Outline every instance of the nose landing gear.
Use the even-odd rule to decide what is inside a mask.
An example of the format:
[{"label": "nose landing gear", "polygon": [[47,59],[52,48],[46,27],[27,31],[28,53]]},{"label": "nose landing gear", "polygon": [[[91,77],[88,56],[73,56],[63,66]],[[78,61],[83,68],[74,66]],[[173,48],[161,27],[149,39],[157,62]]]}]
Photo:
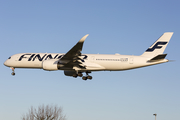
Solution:
[{"label": "nose landing gear", "polygon": [[12,71],[11,75],[13,75],[14,77],[15,73],[14,71],[16,69],[13,67],[11,67]]}]

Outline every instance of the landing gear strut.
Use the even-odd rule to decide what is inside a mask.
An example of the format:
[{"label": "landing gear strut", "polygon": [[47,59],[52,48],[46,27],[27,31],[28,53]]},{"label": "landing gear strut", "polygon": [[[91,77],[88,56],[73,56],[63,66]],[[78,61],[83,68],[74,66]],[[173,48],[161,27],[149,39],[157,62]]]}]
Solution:
[{"label": "landing gear strut", "polygon": [[15,73],[14,71],[16,69],[13,67],[11,67],[12,71],[11,75],[13,75],[14,77]]}]

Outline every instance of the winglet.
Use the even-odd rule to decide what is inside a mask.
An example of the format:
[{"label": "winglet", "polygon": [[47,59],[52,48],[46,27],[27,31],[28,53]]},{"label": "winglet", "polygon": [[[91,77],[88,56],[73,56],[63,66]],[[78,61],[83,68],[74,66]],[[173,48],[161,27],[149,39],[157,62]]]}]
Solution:
[{"label": "winglet", "polygon": [[80,42],[84,42],[85,40],[89,35],[90,34],[87,34],[81,38],[78,43]]}]

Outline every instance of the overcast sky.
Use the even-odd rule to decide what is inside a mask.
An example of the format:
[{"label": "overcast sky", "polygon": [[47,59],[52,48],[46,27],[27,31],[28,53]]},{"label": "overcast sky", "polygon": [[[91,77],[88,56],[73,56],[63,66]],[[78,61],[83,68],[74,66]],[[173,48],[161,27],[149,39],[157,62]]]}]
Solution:
[{"label": "overcast sky", "polygon": [[[179,61],[180,57],[179,53],[180,51],[180,17],[179,13],[180,9],[180,0],[151,0],[147,1],[143,0],[130,0],[126,1],[116,0],[65,0],[32,0],[28,1],[22,0],[0,0],[0,50],[1,56],[0,63],[0,120],[19,120],[22,116],[32,106],[36,107],[42,104],[56,104],[63,107],[64,114],[66,114],[68,120],[154,120],[153,114],[157,112],[157,120],[180,120],[180,65]],[[165,51],[169,55],[165,58],[176,61],[158,65],[126,71],[106,72],[92,72],[93,80],[84,81],[80,78],[74,78],[65,76],[63,71],[50,72],[37,69],[15,69],[16,75],[11,77],[11,69],[3,65],[4,61],[13,54],[31,52],[65,53],[69,50],[86,34],[90,34],[87,38],[84,44],[82,53],[105,54],[114,54],[116,53],[128,55],[140,55],[165,32],[175,32]]]}]

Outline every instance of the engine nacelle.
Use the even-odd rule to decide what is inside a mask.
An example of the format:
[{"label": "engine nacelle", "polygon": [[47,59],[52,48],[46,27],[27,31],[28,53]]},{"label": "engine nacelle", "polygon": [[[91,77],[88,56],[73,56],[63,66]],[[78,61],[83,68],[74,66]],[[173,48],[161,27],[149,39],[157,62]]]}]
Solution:
[{"label": "engine nacelle", "polygon": [[58,70],[58,60],[56,59],[51,59],[43,61],[42,65],[43,69],[49,71],[53,71]]},{"label": "engine nacelle", "polygon": [[76,74],[76,71],[64,71],[64,74],[67,76],[73,76],[73,74]]}]

